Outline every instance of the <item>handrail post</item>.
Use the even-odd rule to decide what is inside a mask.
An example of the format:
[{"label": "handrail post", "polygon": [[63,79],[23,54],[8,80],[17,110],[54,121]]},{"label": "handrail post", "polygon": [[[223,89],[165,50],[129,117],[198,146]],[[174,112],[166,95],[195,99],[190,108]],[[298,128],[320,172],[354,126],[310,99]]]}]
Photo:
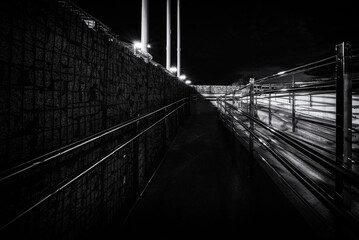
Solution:
[{"label": "handrail post", "polygon": [[272,124],[272,120],[271,107],[271,92],[270,94],[271,88],[271,84],[269,84],[269,90],[268,105],[268,124],[270,125]]},{"label": "handrail post", "polygon": [[253,142],[254,140],[254,136],[252,136],[252,133],[254,133],[254,122],[252,118],[253,118],[254,116],[254,78],[250,78],[249,81],[249,91],[250,95],[249,100],[250,101],[249,106],[249,113],[251,117],[250,120],[250,131],[253,132],[249,134],[249,159],[247,168],[248,174],[247,172],[247,177],[250,179],[252,179],[253,174],[253,170],[254,152]]},{"label": "handrail post", "polygon": [[[352,84],[349,72],[351,52],[351,45],[343,42],[343,43],[336,45],[336,50],[337,54],[336,61],[336,161],[337,165],[351,170],[352,136],[350,130],[352,126]],[[335,200],[337,204],[341,205],[343,204],[350,205],[350,196],[346,195],[344,191],[344,184],[343,177],[338,174],[337,173],[335,181]],[[342,234],[342,228],[340,223],[337,223],[337,234]]]},{"label": "handrail post", "polygon": [[[292,132],[295,132],[296,127],[296,123],[295,118],[296,118],[295,111],[295,94],[293,90],[292,97],[292,108],[291,106],[292,110]],[[296,87],[295,86],[295,77],[296,76],[292,75],[292,88]]]},{"label": "handrail post", "polygon": [[227,122],[227,103],[226,105],[227,101],[227,96],[225,93],[224,102],[224,110],[225,122]]},{"label": "handrail post", "polygon": [[[251,117],[254,117],[254,78],[250,78],[249,82],[250,84],[250,100],[249,109]],[[253,138],[250,134],[250,139],[249,143],[250,143],[249,149],[251,154],[252,154],[253,148]],[[250,129],[253,133],[254,129],[254,123],[252,119],[250,119]]]}]

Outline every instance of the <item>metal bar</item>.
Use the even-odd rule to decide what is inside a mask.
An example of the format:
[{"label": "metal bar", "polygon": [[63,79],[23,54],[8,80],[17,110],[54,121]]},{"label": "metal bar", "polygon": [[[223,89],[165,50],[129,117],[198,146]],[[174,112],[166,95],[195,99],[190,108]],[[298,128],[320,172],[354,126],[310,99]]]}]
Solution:
[{"label": "metal bar", "polygon": [[[250,118],[250,130],[253,131],[254,131],[254,122],[253,120],[255,111],[254,110],[254,78],[250,78],[249,80],[250,86],[250,96],[249,111],[249,115],[253,118]],[[253,152],[253,137],[251,133],[249,140],[249,153],[251,157],[249,167],[250,177],[252,172]]]},{"label": "metal bar", "polygon": [[[268,124],[271,125],[272,125],[272,121],[271,106],[271,93],[269,93],[268,104]],[[271,90],[271,84],[269,84],[269,90]]]},{"label": "metal bar", "polygon": [[[347,169],[342,166],[338,166],[332,162],[332,160],[321,154],[317,152],[307,148],[307,146],[302,144],[300,141],[289,135],[279,131],[274,128],[269,126],[242,110],[238,110],[238,112],[256,123],[257,125],[266,129],[293,147],[300,151],[314,160],[318,163],[332,171],[337,173],[344,177],[348,180],[354,183],[359,184],[359,176],[358,174]],[[230,108],[234,109],[236,108],[228,103],[226,103]]]},{"label": "metal bar", "polygon": [[[312,69],[317,68],[317,66],[311,67],[309,70],[307,67],[317,64],[327,61],[331,60],[335,60],[335,56],[331,56],[314,62],[303,65],[302,65],[298,67],[283,71],[279,73],[273,74],[259,79],[255,81],[256,84],[260,83],[266,80],[277,77],[281,77],[285,76],[289,74],[293,74],[295,70],[296,71],[301,70],[303,73],[303,71],[307,71]],[[336,62],[332,62],[324,64],[323,64],[318,67],[322,67],[328,65],[333,64]],[[300,72],[296,72],[294,73],[298,73]]]},{"label": "metal bar", "polygon": [[351,169],[352,165],[350,160],[352,157],[352,134],[350,130],[352,127],[352,82],[350,72],[350,64],[351,46],[348,44],[345,45],[344,53],[343,70],[342,74],[343,76],[343,85],[344,97],[343,102],[344,106],[343,107],[344,111],[343,120],[343,138],[344,143],[343,150],[343,160],[345,168]]},{"label": "metal bar", "polygon": [[[285,166],[286,169],[291,173],[304,185],[317,197],[321,200],[339,216],[349,224],[353,227],[354,231],[358,231],[357,224],[358,226],[358,219],[354,215],[349,212],[344,210],[343,208],[338,206],[333,202],[333,198],[312,180],[302,173],[298,169],[279,154],[278,154],[270,144],[261,138],[253,131],[244,124],[242,126],[260,143],[281,163]],[[240,123],[242,121],[236,120]]]},{"label": "metal bar", "polygon": [[[343,43],[336,46],[337,56],[336,75],[337,73],[336,80],[336,162],[338,166],[343,166],[343,150],[344,152],[343,143],[343,122],[344,110],[343,106],[344,92],[343,84],[344,78],[343,80],[344,74],[343,76],[344,68],[343,70],[344,64],[344,43]],[[338,204],[342,204],[343,200],[343,180],[341,176],[336,176],[335,193],[335,199]]]},{"label": "metal bar", "polygon": [[[295,116],[296,118],[295,109],[295,94],[293,91],[292,96],[292,107],[291,105],[292,111],[292,132],[295,132],[296,126],[296,120]],[[295,88],[295,77],[296,76],[292,75],[292,88]]]},{"label": "metal bar", "polygon": [[178,103],[187,100],[187,97],[177,101],[154,111],[150,113],[140,116],[122,123],[100,132],[65,146],[50,152],[43,155],[21,164],[15,166],[0,173],[1,179],[0,177],[0,182],[24,172],[42,164],[48,161],[61,156],[67,153],[76,149],[92,142],[109,134],[119,130],[136,122],[142,120]]},{"label": "metal bar", "polygon": [[123,148],[145,133],[164,120],[169,116],[175,112],[180,108],[187,103],[183,103],[148,127],[134,136],[128,140],[124,142],[119,145],[107,155],[95,161],[75,175],[64,180],[59,184],[57,186],[54,190],[47,194],[38,201],[27,208],[19,214],[15,216],[5,224],[0,227],[0,231],[4,229],[34,209],[39,206],[51,197],[55,196],[55,195],[63,190],[69,186],[74,182],[79,179],[87,173],[116,153]]}]

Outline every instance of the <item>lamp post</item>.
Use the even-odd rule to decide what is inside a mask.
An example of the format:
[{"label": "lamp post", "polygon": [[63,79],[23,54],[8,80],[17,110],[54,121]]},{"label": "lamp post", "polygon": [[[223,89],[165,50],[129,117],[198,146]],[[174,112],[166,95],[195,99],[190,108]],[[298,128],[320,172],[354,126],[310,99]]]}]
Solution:
[{"label": "lamp post", "polygon": [[148,42],[148,0],[142,0],[141,23],[141,51],[145,53],[147,52]]},{"label": "lamp post", "polygon": [[180,55],[180,50],[181,52],[180,45],[180,13],[180,0],[177,0],[177,76],[178,78],[181,74],[181,70]]},{"label": "lamp post", "polygon": [[167,9],[166,20],[166,69],[169,70],[170,70],[171,64],[171,0],[167,0],[167,4],[166,11]]}]

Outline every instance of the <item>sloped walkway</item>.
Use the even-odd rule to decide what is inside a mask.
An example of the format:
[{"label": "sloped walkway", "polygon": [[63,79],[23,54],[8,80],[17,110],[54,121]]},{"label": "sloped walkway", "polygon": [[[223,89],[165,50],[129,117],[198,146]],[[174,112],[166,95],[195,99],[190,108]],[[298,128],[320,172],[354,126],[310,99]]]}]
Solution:
[{"label": "sloped walkway", "polygon": [[[233,151],[233,146],[228,146],[225,135],[216,115],[192,115],[186,121],[185,125],[181,127],[177,137],[165,157],[161,166],[154,177],[124,225],[116,227],[111,234],[114,239],[143,239],[147,238],[154,239],[232,239],[236,238],[243,239],[258,239],[263,236],[279,239],[311,239],[308,234],[308,227],[292,210],[284,205],[279,211],[284,211],[284,216],[290,216],[289,220],[281,214],[277,215],[278,209],[271,209],[272,203],[278,200],[272,196],[275,190],[268,188],[265,196],[256,197],[256,191],[252,191],[252,185],[248,179],[246,171],[239,162],[243,158],[247,158],[245,151],[235,158],[231,156],[230,151]],[[287,233],[288,230],[296,232]]]}]

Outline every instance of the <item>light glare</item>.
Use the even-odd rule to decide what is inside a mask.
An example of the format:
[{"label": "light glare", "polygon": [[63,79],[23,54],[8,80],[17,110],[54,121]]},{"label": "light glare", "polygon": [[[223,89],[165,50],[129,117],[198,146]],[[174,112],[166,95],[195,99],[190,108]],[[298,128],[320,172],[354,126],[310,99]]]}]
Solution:
[{"label": "light glare", "polygon": [[134,49],[141,49],[142,47],[142,43],[138,41],[136,41],[133,43]]},{"label": "light glare", "polygon": [[170,67],[169,71],[173,73],[177,72],[177,68],[173,66],[174,67]]},{"label": "light glare", "polygon": [[185,80],[186,79],[186,75],[180,75],[179,78],[181,80]]}]

